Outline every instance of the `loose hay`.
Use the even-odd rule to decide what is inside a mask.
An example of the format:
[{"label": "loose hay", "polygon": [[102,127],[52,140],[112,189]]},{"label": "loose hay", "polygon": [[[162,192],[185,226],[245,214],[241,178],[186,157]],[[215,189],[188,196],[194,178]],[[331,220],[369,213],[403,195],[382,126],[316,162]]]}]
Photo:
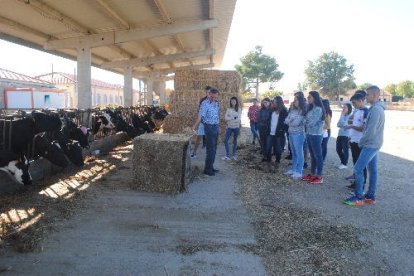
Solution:
[{"label": "loose hay", "polygon": [[174,194],[184,191],[190,180],[191,165],[188,152],[189,146],[190,135],[169,134],[145,134],[134,139],[133,164],[133,181],[131,185],[132,188],[144,191]]},{"label": "loose hay", "polygon": [[[322,218],[320,214],[300,207],[294,204],[283,190],[293,185],[300,184],[279,172],[287,170],[287,166],[282,163],[280,169],[268,170],[264,164],[260,162],[261,156],[254,146],[246,146],[239,150],[239,161],[233,165],[239,177],[240,191],[243,201],[251,214],[252,222],[255,229],[258,246],[253,248],[255,253],[263,257],[266,268],[269,275],[298,275],[317,274],[340,275],[349,271],[345,269],[354,264],[345,256],[350,252],[371,246],[370,244],[359,239],[360,231],[351,225],[335,225]],[[270,167],[277,168],[272,163]]]}]

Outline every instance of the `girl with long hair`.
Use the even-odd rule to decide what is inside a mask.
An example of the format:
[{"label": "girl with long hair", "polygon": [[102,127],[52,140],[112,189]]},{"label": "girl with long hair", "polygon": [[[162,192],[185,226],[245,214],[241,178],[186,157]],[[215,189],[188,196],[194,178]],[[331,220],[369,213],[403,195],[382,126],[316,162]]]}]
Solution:
[{"label": "girl with long hair", "polygon": [[289,142],[292,154],[292,168],[284,174],[291,176],[295,180],[303,178],[302,177],[304,162],[304,152],[305,130],[305,121],[306,107],[305,98],[299,94],[295,96],[295,97],[291,108],[285,121],[288,127]]},{"label": "girl with long hair", "polygon": [[311,173],[304,177],[302,179],[311,183],[323,183],[323,160],[322,149],[323,129],[325,117],[325,111],[323,107],[322,101],[318,92],[316,91],[310,91],[308,98],[308,109],[305,118],[306,136],[309,150],[311,158]]},{"label": "girl with long hair", "polygon": [[[229,106],[226,111],[225,116],[225,120],[227,123],[227,127],[224,139],[224,143],[226,152],[226,156],[223,157],[222,160],[237,160],[237,138],[240,132],[241,118],[241,108],[239,107],[239,103],[237,97],[232,97],[230,100]],[[230,155],[229,145],[228,142],[231,136],[233,134],[233,140],[232,155]]]},{"label": "girl with long hair", "polygon": [[285,143],[285,133],[286,127],[284,122],[288,114],[287,109],[285,105],[281,96],[277,96],[272,103],[272,110],[269,122],[269,126],[267,135],[266,140],[266,150],[264,156],[267,162],[271,162],[272,149],[273,147],[276,157],[275,164],[279,164],[281,159],[281,155],[283,151]]},{"label": "girl with long hair", "polygon": [[[270,118],[272,111],[270,105],[270,99],[268,98],[264,98],[261,102],[261,106],[260,110],[258,114],[257,124],[259,132],[259,140],[261,148],[261,154],[265,154],[266,148],[266,139],[268,132],[270,120]],[[262,161],[266,161],[264,157]]]},{"label": "girl with long hair", "polygon": [[349,129],[345,127],[348,125],[348,121],[351,115],[352,111],[352,105],[349,103],[345,103],[343,107],[339,121],[338,120],[337,126],[339,129],[338,136],[336,142],[336,150],[341,162],[341,163],[338,167],[339,169],[343,169],[347,168],[347,165],[349,157]]},{"label": "girl with long hair", "polygon": [[323,99],[322,102],[323,106],[325,110],[325,117],[323,130],[322,150],[323,160],[325,161],[327,153],[327,146],[329,139],[331,135],[331,127],[332,111],[330,107],[330,104],[328,99]]}]

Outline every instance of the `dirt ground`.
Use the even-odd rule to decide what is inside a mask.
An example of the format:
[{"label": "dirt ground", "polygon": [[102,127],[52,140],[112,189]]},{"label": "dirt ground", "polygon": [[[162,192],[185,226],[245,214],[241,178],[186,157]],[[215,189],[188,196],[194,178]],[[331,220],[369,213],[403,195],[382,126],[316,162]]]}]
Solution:
[{"label": "dirt ground", "polygon": [[[96,274],[98,270],[116,273],[126,272],[131,275],[138,270],[144,274],[155,266],[145,266],[146,261],[156,266],[159,259],[167,265],[148,274],[180,275],[253,275],[263,275],[260,259],[269,275],[414,275],[414,169],[414,153],[413,140],[414,112],[402,111],[386,111],[386,140],[379,159],[379,181],[376,205],[357,207],[344,206],[341,201],[350,195],[345,177],[352,173],[351,169],[339,170],[335,167],[339,162],[334,149],[336,128],[330,141],[323,185],[311,185],[291,180],[282,174],[289,168],[285,159],[279,167],[263,167],[257,148],[250,145],[241,147],[238,162],[216,162],[222,171],[215,178],[199,177],[190,186],[189,192],[175,197],[166,197],[147,194],[136,194],[132,198],[129,187],[131,165],[129,145],[119,147],[109,154],[90,160],[81,171],[71,169],[26,189],[0,199],[0,273],[15,275],[30,271],[35,275],[55,274]],[[216,224],[204,234],[215,237],[209,240],[203,236],[204,220],[212,220]],[[192,224],[191,239],[178,233]],[[196,170],[200,173],[203,157],[200,153]],[[117,212],[128,218],[128,223],[122,222]],[[183,212],[187,219],[173,219]],[[162,237],[172,234],[174,238],[172,242]],[[246,215],[238,203],[239,199],[247,210]],[[338,112],[334,112],[333,122],[337,122]],[[224,194],[225,198],[217,199],[215,194]],[[85,225],[94,231],[82,230]],[[108,233],[120,233],[115,238]],[[58,259],[62,253],[67,260]],[[115,255],[115,261],[107,262]],[[224,151],[221,144],[219,154]],[[144,248],[149,255],[142,254]],[[174,270],[177,263],[182,266]]]}]

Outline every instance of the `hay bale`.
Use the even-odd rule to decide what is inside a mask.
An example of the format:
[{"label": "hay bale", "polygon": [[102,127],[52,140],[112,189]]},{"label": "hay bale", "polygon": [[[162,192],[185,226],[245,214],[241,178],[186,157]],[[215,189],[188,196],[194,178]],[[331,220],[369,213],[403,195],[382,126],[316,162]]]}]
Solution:
[{"label": "hay bale", "polygon": [[191,163],[189,157],[189,143],[190,135],[164,134],[151,133],[139,136],[134,139],[133,162],[133,180],[131,184],[132,188],[149,192],[156,192],[172,194],[176,194],[185,190],[190,181]]}]

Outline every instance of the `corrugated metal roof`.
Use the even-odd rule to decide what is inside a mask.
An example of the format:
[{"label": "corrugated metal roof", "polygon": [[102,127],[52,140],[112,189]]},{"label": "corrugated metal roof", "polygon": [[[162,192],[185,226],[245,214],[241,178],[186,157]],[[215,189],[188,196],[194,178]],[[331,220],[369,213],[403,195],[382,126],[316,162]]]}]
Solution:
[{"label": "corrugated metal roof", "polygon": [[[59,84],[76,84],[76,76],[72,74],[65,73],[59,72],[52,72],[54,73],[44,74],[45,75],[36,76],[36,78],[47,81],[56,85]],[[91,80],[91,86],[94,87],[100,87],[114,89],[123,89],[122,85],[108,83],[100,80],[92,79]]]},{"label": "corrugated metal roof", "polygon": [[18,73],[5,69],[0,68],[0,79],[13,81],[18,82],[22,82],[38,84],[43,84],[49,86],[51,85],[51,83],[47,81],[36,78],[31,77],[23,74]]}]

